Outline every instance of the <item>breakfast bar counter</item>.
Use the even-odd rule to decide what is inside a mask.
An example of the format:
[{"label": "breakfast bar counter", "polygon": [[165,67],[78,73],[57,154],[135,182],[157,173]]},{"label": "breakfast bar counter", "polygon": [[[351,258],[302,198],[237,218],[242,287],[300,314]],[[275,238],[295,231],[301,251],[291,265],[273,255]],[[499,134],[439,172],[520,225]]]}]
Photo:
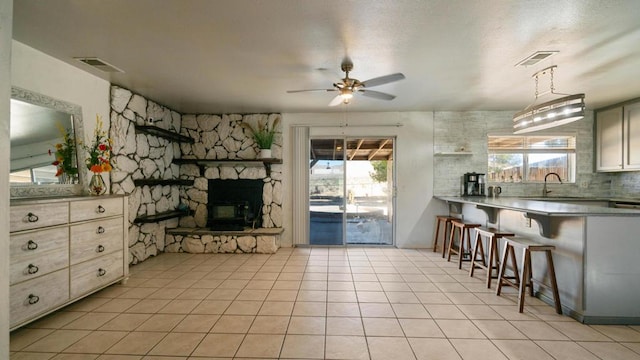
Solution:
[{"label": "breakfast bar counter", "polygon": [[[624,199],[560,198],[474,197],[435,196],[448,204],[450,215],[469,221],[511,232],[540,243],[556,246],[553,256],[564,313],[588,324],[640,324],[640,274],[640,261],[636,260],[640,252],[640,210],[610,207],[617,202],[634,203],[634,200]],[[550,295],[541,287],[537,295],[544,301],[550,301]],[[533,268],[534,275],[544,273],[545,268]],[[539,265],[545,262],[535,261]]]},{"label": "breakfast bar counter", "polygon": [[437,196],[438,199],[443,200],[451,204],[471,204],[482,207],[488,207],[498,209],[506,209],[547,216],[640,216],[640,211],[636,210],[612,207],[608,207],[608,203],[613,203],[618,201],[631,202],[637,202],[635,200],[623,199],[579,198],[550,197],[546,198],[501,197],[493,198],[479,196],[477,197],[467,197]]}]

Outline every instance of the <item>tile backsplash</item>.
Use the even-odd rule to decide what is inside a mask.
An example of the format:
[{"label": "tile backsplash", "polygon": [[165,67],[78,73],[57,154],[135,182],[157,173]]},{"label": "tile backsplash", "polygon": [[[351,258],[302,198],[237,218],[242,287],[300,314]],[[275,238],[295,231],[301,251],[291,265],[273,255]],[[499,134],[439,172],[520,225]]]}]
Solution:
[{"label": "tile backsplash", "polygon": [[[468,172],[487,173],[488,161],[487,134],[512,134],[512,111],[472,111],[470,112],[434,112],[434,175],[434,194],[441,195],[458,196],[461,192],[461,176]],[[577,138],[576,158],[577,162],[576,182],[571,184],[553,184],[548,187],[556,196],[607,197],[614,196],[629,197],[640,196],[640,172],[616,173],[595,173],[593,165],[593,112],[589,111],[582,120],[550,130],[549,133],[575,133]],[[490,183],[486,185],[497,185],[502,187],[502,196],[537,196],[542,194],[543,183]],[[459,151],[463,149],[472,154],[438,155],[438,153]]]}]

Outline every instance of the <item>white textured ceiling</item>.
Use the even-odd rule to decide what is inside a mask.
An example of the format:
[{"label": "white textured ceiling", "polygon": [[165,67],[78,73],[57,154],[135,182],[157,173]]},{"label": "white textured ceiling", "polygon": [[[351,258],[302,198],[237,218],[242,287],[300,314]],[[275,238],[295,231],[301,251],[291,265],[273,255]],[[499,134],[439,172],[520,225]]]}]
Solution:
[{"label": "white textured ceiling", "polygon": [[[587,107],[591,109],[640,96],[640,6],[637,0],[534,0],[530,1],[412,0],[15,0],[14,5],[14,39],[184,113],[324,112],[341,111],[341,107],[326,107],[334,94],[321,92],[288,94],[285,90],[327,88],[341,77],[340,63],[346,55],[355,63],[351,77],[363,80],[396,72],[403,72],[408,79],[374,88],[398,96],[392,102],[358,96],[349,106],[351,111],[496,110],[519,110],[534,101],[533,73],[549,65],[558,65],[555,77],[556,90],[565,93],[586,93]],[[124,74],[104,74],[72,59],[80,56],[96,56],[124,70]],[[526,68],[513,66],[537,50],[554,50],[560,53],[537,65]]]}]

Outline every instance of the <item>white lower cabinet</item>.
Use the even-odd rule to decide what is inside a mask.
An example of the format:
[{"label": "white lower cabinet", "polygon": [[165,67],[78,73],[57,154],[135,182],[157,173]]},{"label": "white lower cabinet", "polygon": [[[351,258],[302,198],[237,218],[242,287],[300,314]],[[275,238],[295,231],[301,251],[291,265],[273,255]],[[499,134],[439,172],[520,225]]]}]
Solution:
[{"label": "white lower cabinet", "polygon": [[14,329],[24,325],[93,292],[119,281],[124,281],[128,276],[128,231],[127,198],[123,196],[105,196],[38,199],[12,199],[10,213],[10,301],[11,307],[10,328]]},{"label": "white lower cabinet", "polygon": [[28,319],[36,318],[38,315],[67,302],[69,299],[69,270],[67,268],[30,280],[10,286],[10,322],[12,325],[21,323]]},{"label": "white lower cabinet", "polygon": [[121,279],[123,275],[123,269],[122,265],[123,259],[123,251],[108,254],[92,260],[71,266],[70,271],[70,294],[72,298],[80,296],[89,292],[94,289],[103,287],[111,283],[115,280]]}]

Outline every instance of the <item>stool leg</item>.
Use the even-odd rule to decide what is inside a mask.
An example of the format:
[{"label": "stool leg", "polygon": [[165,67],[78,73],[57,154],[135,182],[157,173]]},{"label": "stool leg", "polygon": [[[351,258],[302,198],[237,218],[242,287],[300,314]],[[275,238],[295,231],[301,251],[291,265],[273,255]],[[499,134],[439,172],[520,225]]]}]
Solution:
[{"label": "stool leg", "polygon": [[490,289],[491,287],[491,282],[493,275],[494,269],[498,271],[498,265],[497,256],[498,258],[497,249],[497,238],[493,236],[489,238],[489,245],[488,243],[489,251],[489,255],[487,269],[487,288]]},{"label": "stool leg", "polygon": [[485,257],[486,255],[484,249],[483,241],[484,239],[482,237],[478,240],[480,240],[479,248],[481,257],[481,260],[484,266],[486,267],[487,265]]},{"label": "stool leg", "polygon": [[515,249],[511,246],[510,247],[510,256],[513,267],[514,278],[516,285],[519,285],[522,279],[521,279],[519,275],[519,271],[518,267],[515,253]]},{"label": "stool leg", "polygon": [[518,304],[519,312],[522,313],[524,308],[525,294],[527,286],[530,286],[531,290],[533,288],[533,284],[531,282],[531,263],[530,254],[529,250],[525,248],[523,251],[523,266],[521,279],[519,287]]},{"label": "stool leg", "polygon": [[455,235],[457,227],[456,227],[452,225],[449,242],[448,246],[447,257],[447,261],[451,261],[452,249],[454,242]]},{"label": "stool leg", "polygon": [[445,258],[448,248],[447,239],[450,239],[450,235],[453,230],[453,226],[450,220],[445,221],[444,237],[443,235],[442,254],[442,258]]},{"label": "stool leg", "polygon": [[503,284],[503,279],[508,259],[508,255],[510,246],[506,241],[503,248],[503,256],[501,261],[500,264],[498,276],[498,283],[496,291],[496,295],[500,296],[502,286]]},{"label": "stool leg", "polygon": [[[441,221],[440,219],[436,217],[436,226],[434,240],[433,248],[433,252],[436,252],[439,238],[439,233]],[[444,241],[443,242],[444,244]]]},{"label": "stool leg", "polygon": [[465,255],[465,244],[466,242],[466,247],[469,252],[471,247],[470,244],[470,229],[468,228],[466,229],[461,229],[460,232],[461,236],[460,240],[458,264],[458,268],[461,269],[462,267],[463,258]]},{"label": "stool leg", "polygon": [[550,250],[547,250],[546,253],[550,279],[553,293],[554,297],[554,301],[556,313],[562,314],[562,310],[557,283],[556,280],[555,271],[553,263],[552,254]]},{"label": "stool leg", "polygon": [[475,243],[473,247],[471,258],[471,264],[469,274],[470,277],[473,277],[474,272],[475,268],[475,263],[477,255],[479,244],[481,247],[481,237],[480,233],[477,233],[476,236]]}]

